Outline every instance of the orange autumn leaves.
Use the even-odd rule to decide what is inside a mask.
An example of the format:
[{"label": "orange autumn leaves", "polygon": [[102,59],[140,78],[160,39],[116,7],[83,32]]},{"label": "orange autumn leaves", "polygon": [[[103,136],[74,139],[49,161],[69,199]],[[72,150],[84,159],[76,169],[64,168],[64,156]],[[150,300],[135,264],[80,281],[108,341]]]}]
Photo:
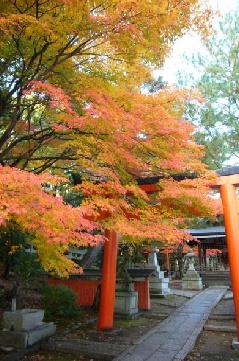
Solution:
[{"label": "orange autumn leaves", "polygon": [[87,220],[85,216],[89,211],[84,207],[73,208],[73,207],[64,203],[61,197],[54,197],[43,190],[43,186],[53,185],[64,180],[61,178],[47,175],[37,176],[33,174],[13,168],[5,167],[0,166],[0,226],[3,231],[7,227],[8,223],[15,224],[18,229],[25,233],[28,241],[33,243],[37,249],[42,265],[46,271],[58,273],[65,277],[69,272],[74,272],[79,271],[79,267],[64,256],[68,249],[69,244],[80,246],[95,245],[104,240],[104,236],[99,235],[92,236],[92,232],[99,229],[99,225],[92,221]]},{"label": "orange autumn leaves", "polygon": [[[0,207],[1,227],[7,227],[8,222],[14,222],[29,236],[36,247],[45,269],[63,275],[73,271],[77,267],[64,256],[69,244],[84,245],[105,241],[103,236],[93,236],[94,232],[107,227],[135,240],[154,239],[162,242],[179,241],[183,234],[180,230],[185,219],[194,215],[215,213],[214,207],[207,194],[205,182],[196,179],[186,186],[170,181],[173,174],[196,172],[203,179],[208,179],[208,173],[201,161],[202,149],[196,145],[192,136],[193,129],[190,123],[181,119],[184,111],[185,92],[167,88],[154,96],[141,94],[141,86],[150,73],[150,67],[161,65],[174,40],[193,25],[204,31],[211,13],[201,10],[197,0],[163,1],[142,0],[136,1],[104,1],[58,0],[54,1],[18,0],[11,2],[3,0],[0,5],[0,49],[1,53],[0,70],[2,75],[0,85],[0,160],[1,164]],[[80,174],[83,182],[75,188],[83,198],[76,208],[66,205],[60,197],[53,197],[42,188],[47,173],[66,177],[72,173]],[[135,177],[159,176],[164,178],[155,195],[148,195],[139,188]],[[107,217],[99,220],[103,211]],[[50,177],[49,183],[55,182],[54,178]]]}]

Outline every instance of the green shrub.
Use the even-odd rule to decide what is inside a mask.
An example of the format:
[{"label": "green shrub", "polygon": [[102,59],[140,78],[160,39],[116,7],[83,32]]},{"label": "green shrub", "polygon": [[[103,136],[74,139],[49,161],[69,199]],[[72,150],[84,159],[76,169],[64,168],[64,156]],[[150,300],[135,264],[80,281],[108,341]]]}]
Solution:
[{"label": "green shrub", "polygon": [[60,316],[73,317],[78,316],[80,310],[78,305],[77,307],[77,296],[69,287],[62,285],[59,286],[51,285],[49,286],[44,286],[42,289],[42,295],[40,303],[42,308],[45,312],[45,316],[48,318],[54,316],[58,317]]},{"label": "green shrub", "polygon": [[36,287],[39,289],[40,286],[43,278],[44,272],[39,262],[38,258],[37,253],[24,252],[26,251],[24,250],[20,250],[22,251],[16,253],[15,256],[14,264],[13,268],[13,272],[19,274],[21,278],[21,279],[24,283],[24,287],[30,288],[34,288]]}]

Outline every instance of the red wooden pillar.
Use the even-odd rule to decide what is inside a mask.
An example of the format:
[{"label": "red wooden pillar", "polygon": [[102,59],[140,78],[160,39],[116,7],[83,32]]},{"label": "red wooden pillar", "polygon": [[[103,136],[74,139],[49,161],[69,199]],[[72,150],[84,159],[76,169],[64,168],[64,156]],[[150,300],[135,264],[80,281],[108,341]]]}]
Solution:
[{"label": "red wooden pillar", "polygon": [[220,184],[221,199],[222,199],[225,229],[226,234],[230,268],[230,272],[233,294],[235,310],[237,327],[237,337],[239,341],[239,224],[237,204],[235,189],[234,185],[230,183],[229,176],[227,181],[226,179],[224,184]]},{"label": "red wooden pillar", "polygon": [[103,262],[102,271],[101,294],[99,315],[98,322],[98,331],[109,330],[113,328],[114,312],[115,293],[116,275],[117,256],[118,246],[118,238],[116,233],[108,230],[106,230],[105,234],[108,239],[105,243],[104,248]]}]

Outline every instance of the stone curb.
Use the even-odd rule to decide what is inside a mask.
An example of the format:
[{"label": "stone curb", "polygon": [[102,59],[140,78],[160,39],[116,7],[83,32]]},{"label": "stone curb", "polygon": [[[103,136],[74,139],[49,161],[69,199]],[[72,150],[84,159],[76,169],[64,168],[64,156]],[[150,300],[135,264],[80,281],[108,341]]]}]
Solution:
[{"label": "stone curb", "polygon": [[79,354],[86,355],[90,357],[101,357],[110,360],[117,356],[124,351],[127,347],[126,345],[122,345],[105,343],[96,342],[79,339],[75,339],[59,338],[60,339],[55,339],[51,342],[46,342],[41,344],[41,349],[50,351],[69,352],[72,354]]},{"label": "stone curb", "polygon": [[203,329],[207,331],[211,331],[228,332],[235,332],[237,331],[237,327],[236,326],[222,325],[223,324],[219,325],[207,324],[205,325],[204,325]]}]

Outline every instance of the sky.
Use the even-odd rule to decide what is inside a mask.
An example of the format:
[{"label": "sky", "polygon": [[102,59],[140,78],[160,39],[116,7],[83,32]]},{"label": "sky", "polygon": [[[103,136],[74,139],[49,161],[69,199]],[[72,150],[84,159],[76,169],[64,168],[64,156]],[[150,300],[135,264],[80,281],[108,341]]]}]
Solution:
[{"label": "sky", "polygon": [[[206,55],[206,52],[201,41],[199,36],[195,34],[189,34],[176,41],[173,49],[172,54],[166,61],[163,69],[155,72],[154,75],[156,79],[159,76],[163,76],[163,80],[167,82],[169,86],[177,83],[177,76],[179,71],[182,75],[183,73],[184,86],[190,87],[190,78],[186,75],[191,73],[194,74],[194,79],[197,74],[193,65],[192,64],[190,69],[190,63],[185,58],[186,55],[189,59],[198,52]],[[209,0],[214,10],[218,10],[223,14],[234,9],[239,6],[239,0]],[[233,157],[224,165],[235,165],[239,164],[238,157]],[[198,70],[198,76],[200,76],[200,72]]]},{"label": "sky", "polygon": [[238,3],[239,5],[239,1],[237,0],[209,0],[209,2],[213,8],[218,10],[221,11],[226,11],[235,8]]},{"label": "sky", "polygon": [[[177,71],[185,67],[185,65],[188,69],[188,63],[184,63],[182,59],[183,55],[190,57],[195,51],[199,51],[203,52],[204,50],[203,45],[201,41],[199,36],[195,34],[188,34],[177,40],[174,45],[171,56],[166,60],[163,70],[155,71],[153,75],[157,78],[161,74],[166,82],[167,81],[170,85],[176,83],[177,77]],[[232,10],[239,6],[239,0],[208,0],[214,10],[217,10],[223,14],[224,13]]]}]

